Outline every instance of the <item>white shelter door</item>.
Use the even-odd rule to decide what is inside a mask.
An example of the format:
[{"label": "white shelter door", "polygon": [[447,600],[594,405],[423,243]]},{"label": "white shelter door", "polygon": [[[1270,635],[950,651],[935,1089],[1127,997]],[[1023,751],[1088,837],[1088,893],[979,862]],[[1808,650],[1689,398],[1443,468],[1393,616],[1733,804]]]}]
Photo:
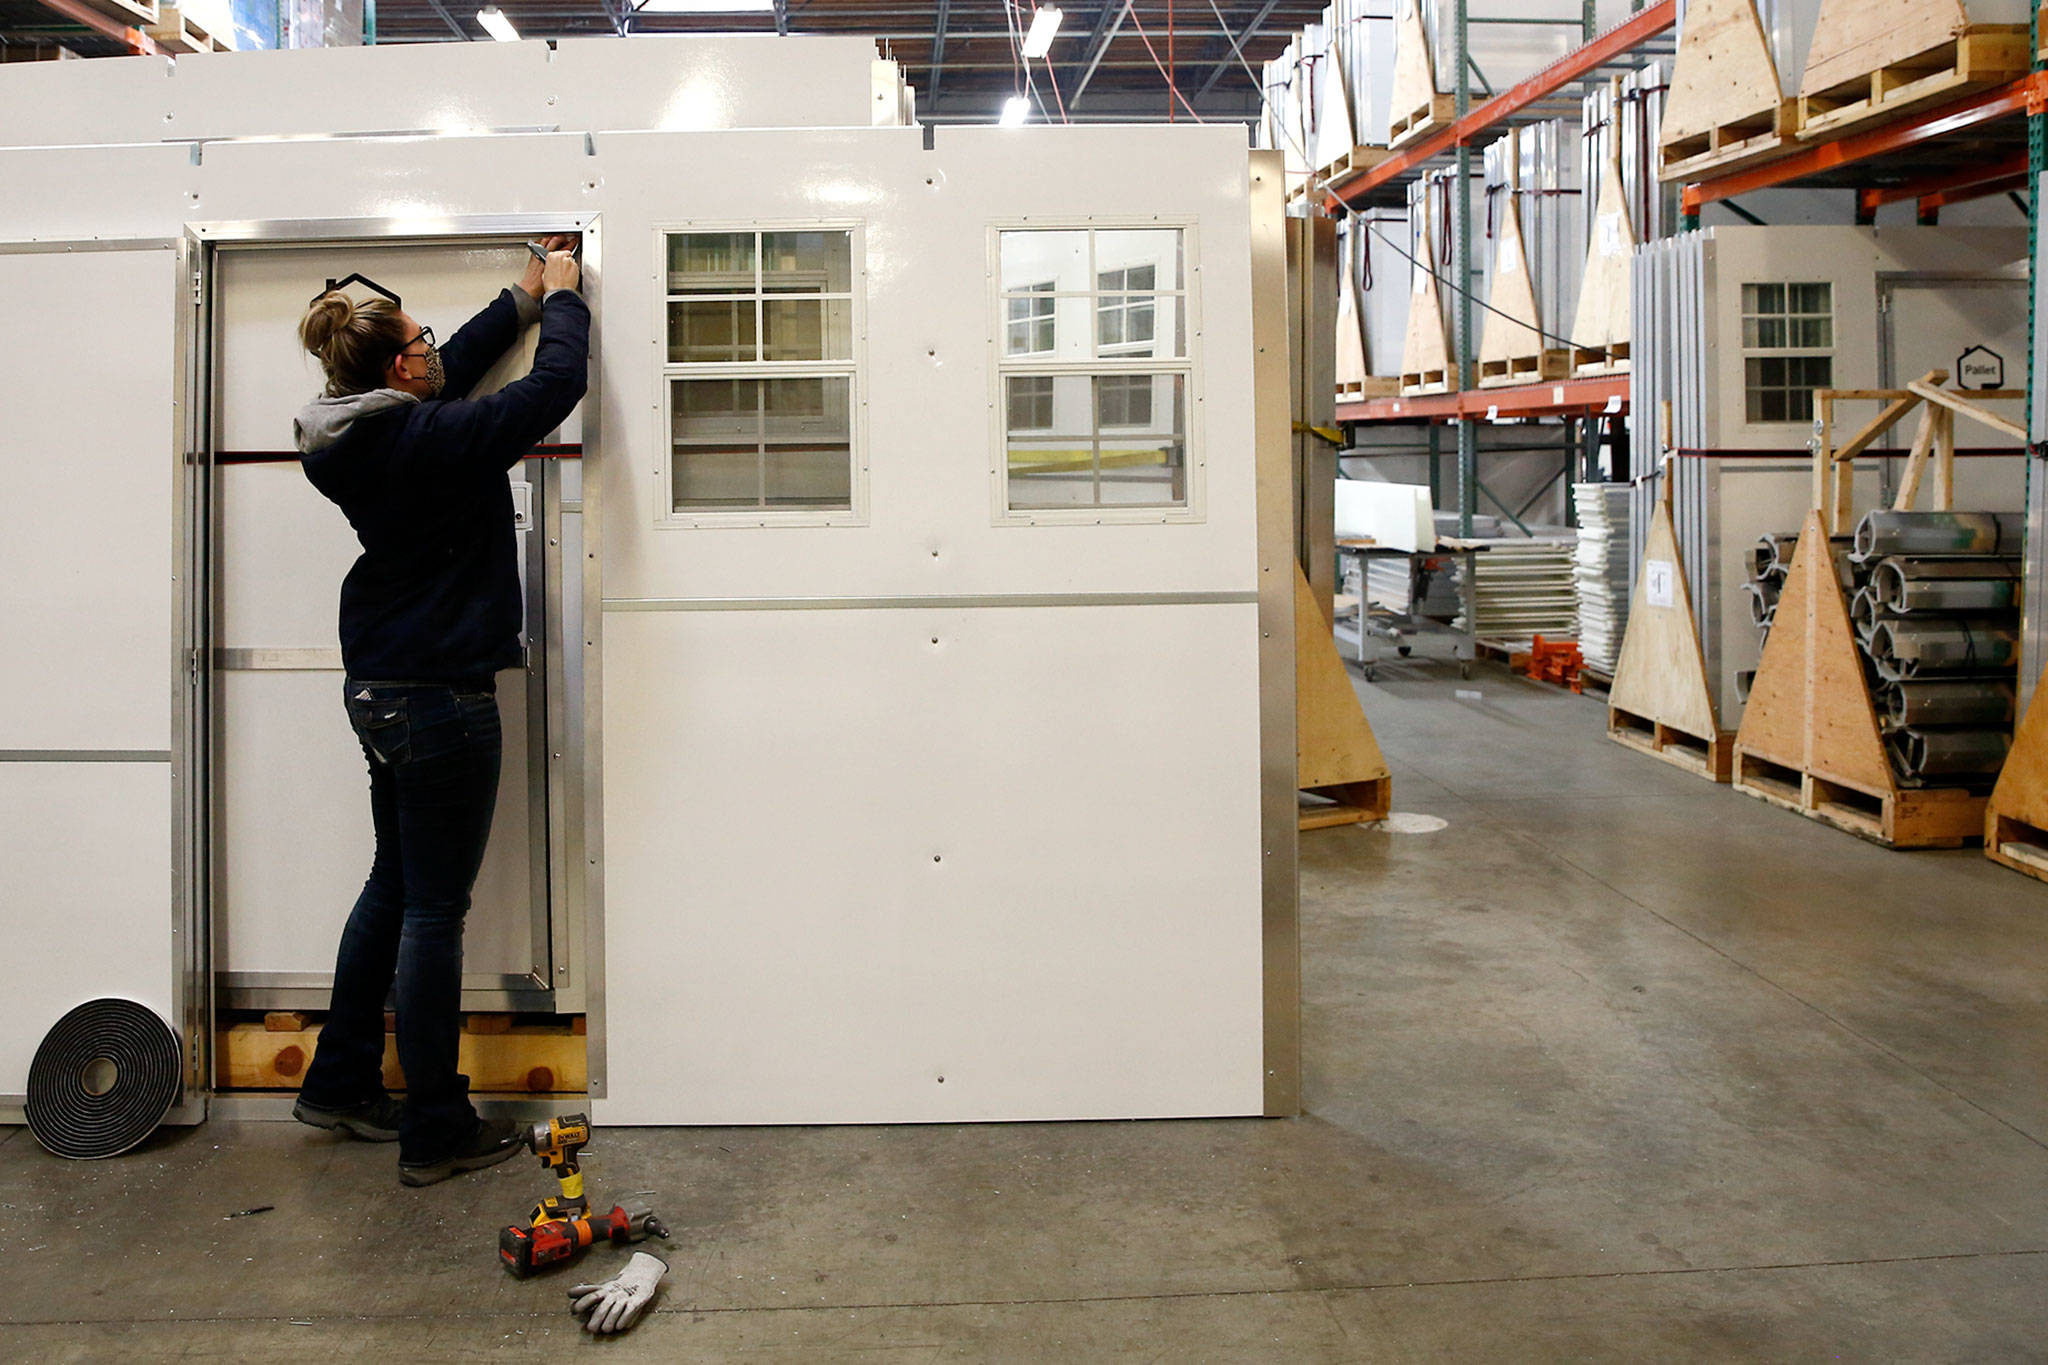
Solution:
[{"label": "white shelter door", "polygon": [[[226,1002],[243,1007],[323,1005],[342,928],[369,868],[373,844],[365,761],[344,713],[337,620],[339,587],[360,548],[342,512],[311,487],[292,450],[292,419],[325,383],[318,362],[297,342],[297,322],[327,280],[360,273],[401,296],[405,311],[444,340],[521,273],[524,243],[501,240],[433,245],[364,243],[222,249],[216,254],[214,368],[214,944]],[[538,531],[518,531],[527,570],[527,667],[497,677],[505,760],[491,841],[475,890],[465,936],[465,1004],[472,1008],[546,1008],[552,972],[548,905],[543,562]],[[510,473],[523,526],[537,526],[541,484],[532,461]],[[536,335],[531,330],[475,392],[489,393],[529,369]]]}]

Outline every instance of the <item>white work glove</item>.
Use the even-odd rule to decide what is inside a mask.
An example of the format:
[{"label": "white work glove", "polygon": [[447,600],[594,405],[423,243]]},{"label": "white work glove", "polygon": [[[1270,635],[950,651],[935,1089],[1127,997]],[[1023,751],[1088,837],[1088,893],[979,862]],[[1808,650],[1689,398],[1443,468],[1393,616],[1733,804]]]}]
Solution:
[{"label": "white work glove", "polygon": [[668,1268],[659,1258],[644,1252],[636,1252],[622,1270],[610,1280],[597,1284],[580,1284],[567,1291],[572,1300],[571,1311],[574,1316],[589,1314],[582,1325],[593,1334],[615,1334],[629,1329],[654,1295]]}]

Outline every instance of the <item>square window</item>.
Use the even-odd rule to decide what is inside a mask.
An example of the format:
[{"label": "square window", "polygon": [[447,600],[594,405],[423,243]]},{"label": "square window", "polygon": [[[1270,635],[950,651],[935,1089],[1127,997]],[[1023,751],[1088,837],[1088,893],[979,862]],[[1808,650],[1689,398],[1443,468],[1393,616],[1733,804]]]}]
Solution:
[{"label": "square window", "polygon": [[1001,232],[1000,371],[1006,452],[1000,473],[1006,511],[1025,512],[1114,508],[1167,510],[1190,507],[1187,407],[1191,370],[1187,357],[1183,230],[1172,228],[1087,229],[1008,229]]},{"label": "square window", "polygon": [[665,367],[670,429],[669,502],[672,512],[851,512],[856,500],[853,230],[811,229],[666,233],[665,247],[668,331]]}]

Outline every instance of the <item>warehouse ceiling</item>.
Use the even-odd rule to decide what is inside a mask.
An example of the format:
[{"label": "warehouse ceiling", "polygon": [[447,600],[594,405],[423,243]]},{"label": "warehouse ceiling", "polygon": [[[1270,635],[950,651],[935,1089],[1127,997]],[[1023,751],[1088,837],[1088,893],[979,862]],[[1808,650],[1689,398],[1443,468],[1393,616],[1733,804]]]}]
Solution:
[{"label": "warehouse ceiling", "polygon": [[[1017,53],[1034,14],[1029,0],[761,0],[773,7],[755,12],[660,14],[634,9],[633,0],[498,0],[523,39],[645,34],[729,33],[854,35],[874,39],[882,54],[900,61],[918,93],[920,118],[932,121],[992,121],[1010,95],[1025,93],[1048,121],[1167,121],[1169,117],[1242,120],[1255,116],[1260,97],[1252,75],[1304,26],[1322,19],[1322,0],[1070,0],[1047,60],[1021,61]],[[485,0],[374,0],[374,39],[378,44],[488,40],[475,15]],[[37,0],[0,0],[0,45],[31,37],[58,38],[74,51],[93,56],[117,54],[121,44],[86,32]]]},{"label": "warehouse ceiling", "polygon": [[[1258,108],[1256,85],[1232,50],[1232,36],[1254,71],[1281,50],[1293,34],[1322,16],[1321,0],[1111,0],[1098,4],[1071,0],[1050,52],[1051,72],[1043,59],[1021,64],[1016,54],[1033,15],[1027,0],[775,0],[774,10],[755,13],[659,14],[633,10],[630,0],[501,0],[500,7],[525,38],[547,38],[611,34],[762,33],[857,35],[874,39],[883,54],[900,61],[919,92],[920,115],[936,119],[992,121],[1005,98],[1021,90],[1028,65],[1030,93],[1056,122],[1063,105],[1073,120],[1168,119],[1169,102],[1180,120],[1191,115],[1169,91],[1165,71],[1171,70],[1180,95],[1201,117],[1246,118]],[[375,24],[378,43],[477,40],[484,36],[475,18],[479,0],[377,0]]]}]

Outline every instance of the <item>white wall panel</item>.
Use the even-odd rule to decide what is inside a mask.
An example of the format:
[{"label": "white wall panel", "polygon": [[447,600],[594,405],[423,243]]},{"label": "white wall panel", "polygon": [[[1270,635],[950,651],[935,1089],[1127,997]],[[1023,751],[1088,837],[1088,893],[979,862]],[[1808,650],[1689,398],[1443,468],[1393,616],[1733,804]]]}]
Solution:
[{"label": "white wall panel", "polygon": [[9,972],[8,1003],[0,1021],[0,1094],[21,1095],[35,1048],[65,1012],[89,999],[118,995],[150,1006],[178,1031],[172,1011],[171,776],[169,763],[0,763],[0,828],[7,831],[7,873],[0,881],[0,924],[6,925],[8,950],[18,969]]},{"label": "white wall panel", "polygon": [[0,333],[0,357],[14,389],[0,424],[0,463],[10,491],[0,515],[0,615],[9,643],[0,653],[0,749],[169,749],[173,613],[174,476],[179,466],[174,372],[176,255],[168,249],[68,253],[0,254],[0,290],[11,322]]},{"label": "white wall panel", "polygon": [[574,132],[638,129],[691,131],[740,127],[866,127],[870,121],[870,69],[877,50],[872,38],[722,36],[638,36],[629,44],[608,38],[562,39],[552,52],[546,42],[409,44],[236,53],[231,59],[134,59],[61,69],[37,62],[0,68],[0,137],[14,147],[254,137],[561,128]]},{"label": "white wall panel", "polygon": [[606,1123],[874,1122],[1257,1113],[1261,1105],[1258,773],[1256,607],[1232,606],[608,613],[606,620],[606,970],[609,1095],[595,1116]]}]

